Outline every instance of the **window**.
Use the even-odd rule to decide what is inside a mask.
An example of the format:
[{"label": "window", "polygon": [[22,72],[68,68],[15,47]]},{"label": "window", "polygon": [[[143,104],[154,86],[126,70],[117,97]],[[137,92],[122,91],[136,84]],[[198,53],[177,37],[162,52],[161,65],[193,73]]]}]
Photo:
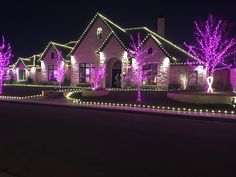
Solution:
[{"label": "window", "polygon": [[26,79],[26,71],[24,70],[19,70],[18,73],[19,71],[18,75],[19,73],[19,80],[21,81],[25,81]]},{"label": "window", "polygon": [[79,82],[82,83],[90,83],[91,72],[91,68],[94,68],[94,65],[90,63],[91,64],[87,63],[83,63],[79,64]]},{"label": "window", "polygon": [[157,81],[157,65],[156,63],[152,63],[150,64],[146,64],[143,68],[143,74],[144,76],[143,79],[144,77],[143,81],[143,85],[156,85]]},{"label": "window", "polygon": [[154,49],[150,48],[148,50],[148,55],[152,55],[153,54],[153,50]]},{"label": "window", "polygon": [[55,77],[54,72],[55,74],[55,66],[53,65],[49,65],[48,68],[48,81],[55,81],[56,80]]},{"label": "window", "polygon": [[51,55],[51,59],[54,59],[54,53],[52,51]]},{"label": "window", "polygon": [[96,37],[97,35],[97,39],[101,39],[102,37],[102,31],[103,31],[101,27],[99,27],[98,29],[97,27],[97,32]]}]

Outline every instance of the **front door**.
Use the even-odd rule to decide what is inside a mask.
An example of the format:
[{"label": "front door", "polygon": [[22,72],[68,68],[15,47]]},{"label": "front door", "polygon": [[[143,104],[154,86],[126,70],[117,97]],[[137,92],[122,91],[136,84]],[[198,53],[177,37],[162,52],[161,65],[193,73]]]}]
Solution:
[{"label": "front door", "polygon": [[115,88],[121,88],[121,61],[118,61],[114,63],[112,69],[112,87]]}]

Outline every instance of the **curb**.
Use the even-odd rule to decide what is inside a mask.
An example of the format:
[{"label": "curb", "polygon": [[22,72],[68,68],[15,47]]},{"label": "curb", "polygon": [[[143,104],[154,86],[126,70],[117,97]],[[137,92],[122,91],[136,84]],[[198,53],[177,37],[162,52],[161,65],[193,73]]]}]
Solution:
[{"label": "curb", "polygon": [[119,107],[100,105],[101,106],[95,105],[85,105],[87,104],[82,105],[70,102],[71,101],[65,100],[64,99],[64,103],[58,103],[39,100],[14,100],[0,99],[1,102],[14,103],[19,104],[38,105],[43,106],[47,105],[53,107],[63,107],[75,109],[87,109],[116,112],[124,112],[136,114],[145,114],[163,116],[167,117],[171,117],[175,116],[175,118],[189,119],[190,116],[193,120],[219,121],[236,122],[236,115],[226,114],[228,115],[216,113],[207,113],[201,112],[203,113],[195,112],[197,113],[174,110],[176,111],[170,110],[156,110],[149,108],[145,108]]}]

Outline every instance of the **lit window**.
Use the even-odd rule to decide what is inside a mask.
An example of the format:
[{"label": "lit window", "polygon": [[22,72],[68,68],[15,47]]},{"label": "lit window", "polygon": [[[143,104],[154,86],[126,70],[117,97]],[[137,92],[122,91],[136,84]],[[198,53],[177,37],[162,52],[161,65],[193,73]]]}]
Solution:
[{"label": "lit window", "polygon": [[143,73],[144,77],[143,82],[144,85],[156,85],[157,73],[157,64],[155,63],[151,63],[153,64],[147,64],[144,66],[143,67]]},{"label": "lit window", "polygon": [[153,50],[154,49],[150,48],[148,50],[148,55],[152,55],[153,54]]},{"label": "lit window", "polygon": [[53,65],[49,65],[48,68],[48,81],[52,82],[56,80],[55,77],[54,72],[55,74],[55,66]]},{"label": "lit window", "polygon": [[26,79],[26,71],[25,70],[21,70],[21,68],[18,72],[19,76],[19,80],[21,81],[25,81]]},{"label": "lit window", "polygon": [[51,55],[51,59],[54,59],[54,53],[52,51]]},{"label": "lit window", "polygon": [[97,39],[101,39],[102,37],[102,31],[103,31],[101,27],[97,28]]},{"label": "lit window", "polygon": [[90,63],[91,64],[87,63],[81,63],[79,66],[79,82],[82,83],[90,83],[91,73],[91,68],[94,68],[94,65]]}]

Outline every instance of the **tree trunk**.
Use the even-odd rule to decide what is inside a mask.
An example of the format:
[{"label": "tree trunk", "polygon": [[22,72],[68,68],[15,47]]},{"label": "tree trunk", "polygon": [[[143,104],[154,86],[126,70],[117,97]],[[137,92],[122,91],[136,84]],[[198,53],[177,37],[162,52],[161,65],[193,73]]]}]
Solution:
[{"label": "tree trunk", "polygon": [[141,103],[141,91],[142,77],[142,68],[139,67],[138,70],[138,86],[137,90],[138,88],[137,102],[140,103]]},{"label": "tree trunk", "polygon": [[3,76],[1,72],[0,74],[0,95],[2,95],[3,89]]}]

